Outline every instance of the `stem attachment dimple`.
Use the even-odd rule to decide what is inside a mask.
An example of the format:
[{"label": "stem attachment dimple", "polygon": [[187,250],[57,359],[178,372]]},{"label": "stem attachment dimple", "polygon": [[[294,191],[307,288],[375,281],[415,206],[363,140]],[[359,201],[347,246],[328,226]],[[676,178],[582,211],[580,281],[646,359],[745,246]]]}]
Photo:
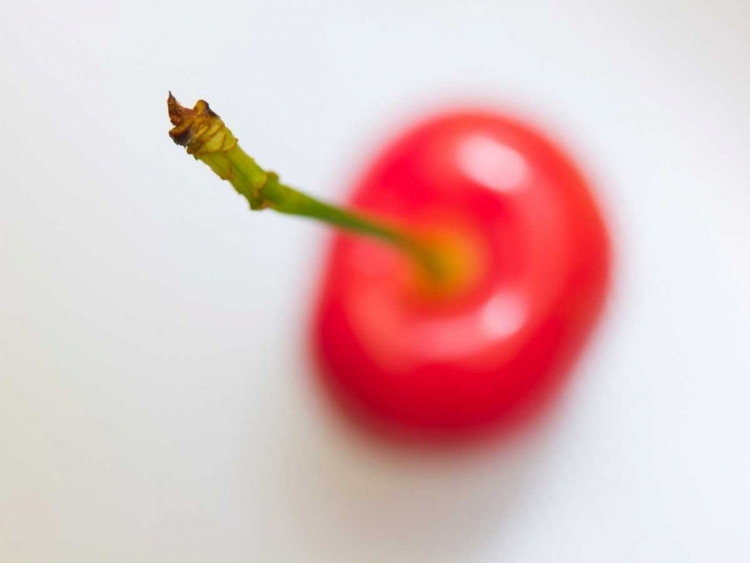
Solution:
[{"label": "stem attachment dimple", "polygon": [[247,199],[252,210],[260,210],[270,208],[282,213],[313,218],[350,231],[374,237],[392,244],[407,254],[420,268],[429,284],[439,288],[451,283],[452,275],[447,269],[455,260],[446,259],[440,247],[429,243],[407,230],[364,215],[324,203],[280,182],[278,175],[262,168],[246,153],[241,149],[236,138],[216,113],[211,110],[207,102],[199,100],[193,109],[181,106],[170,92],[167,102],[170,121],[174,126],[168,133],[176,144],[186,147],[187,152],[206,164],[221,178],[230,182],[239,194]]}]

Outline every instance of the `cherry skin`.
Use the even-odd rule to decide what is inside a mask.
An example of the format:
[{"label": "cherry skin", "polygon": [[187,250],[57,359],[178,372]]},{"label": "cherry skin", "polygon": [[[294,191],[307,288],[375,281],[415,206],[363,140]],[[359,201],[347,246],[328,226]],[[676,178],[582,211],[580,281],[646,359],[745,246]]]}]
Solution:
[{"label": "cherry skin", "polygon": [[446,113],[415,125],[386,148],[364,174],[352,194],[352,207],[406,226],[439,240],[448,241],[456,251],[459,282],[443,296],[425,291],[412,264],[400,251],[366,237],[344,234],[334,235],[313,320],[313,345],[322,384],[355,419],[395,436],[453,440],[511,427],[544,410],[561,386],[600,316],[608,290],[611,258],[608,233],[589,186],[568,155],[530,127],[505,116],[481,111]]}]

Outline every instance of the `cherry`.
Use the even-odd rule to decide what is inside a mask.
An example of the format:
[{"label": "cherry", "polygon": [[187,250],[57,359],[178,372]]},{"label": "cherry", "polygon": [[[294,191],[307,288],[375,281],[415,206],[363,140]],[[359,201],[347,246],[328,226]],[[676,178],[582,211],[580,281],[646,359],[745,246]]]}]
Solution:
[{"label": "cherry", "polygon": [[384,149],[365,172],[351,194],[353,208],[410,227],[453,250],[452,281],[444,292],[430,294],[404,253],[372,239],[346,233],[334,235],[313,319],[312,340],[321,380],[339,404],[360,421],[392,435],[451,440],[490,431],[507,430],[539,413],[556,396],[602,313],[610,274],[610,244],[605,224],[585,178],[564,151],[529,126],[503,115],[482,111],[462,111],[442,114],[413,126]]},{"label": "cherry", "polygon": [[315,311],[312,338],[322,383],[355,418],[392,435],[451,440],[507,428],[540,412],[554,398],[590,335],[603,308],[610,274],[610,244],[605,225],[586,181],[566,154],[534,129],[505,116],[476,110],[444,114],[416,125],[388,146],[364,174],[351,197],[352,211],[324,203],[281,182],[279,176],[262,168],[243,149],[219,116],[201,99],[192,110],[182,106],[169,94],[168,105],[172,139],[229,183],[247,200],[252,210],[272,209],[282,213],[316,218],[349,232],[334,238]]}]

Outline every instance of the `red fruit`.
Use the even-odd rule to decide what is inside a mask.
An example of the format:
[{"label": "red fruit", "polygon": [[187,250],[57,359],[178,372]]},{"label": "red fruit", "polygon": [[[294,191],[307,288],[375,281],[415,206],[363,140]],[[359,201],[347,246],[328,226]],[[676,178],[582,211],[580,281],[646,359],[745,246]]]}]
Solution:
[{"label": "red fruit", "polygon": [[353,207],[422,230],[426,235],[449,241],[456,255],[457,282],[445,296],[428,294],[410,262],[396,249],[364,237],[342,234],[334,239],[314,319],[314,346],[324,386],[357,418],[396,434],[450,439],[508,427],[547,404],[556,393],[600,315],[607,291],[610,268],[609,238],[601,216],[586,181],[567,155],[559,148],[527,126],[504,116],[477,111],[445,114],[415,126],[386,148],[360,180],[351,200]]}]

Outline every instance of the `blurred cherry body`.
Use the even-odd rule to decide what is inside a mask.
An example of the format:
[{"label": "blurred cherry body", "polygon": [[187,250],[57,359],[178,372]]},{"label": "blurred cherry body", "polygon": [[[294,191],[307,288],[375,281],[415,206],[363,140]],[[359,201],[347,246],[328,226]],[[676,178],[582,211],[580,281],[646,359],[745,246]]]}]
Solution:
[{"label": "blurred cherry body", "polygon": [[585,179],[564,152],[529,127],[501,115],[482,112],[461,112],[442,115],[411,128],[382,152],[364,174],[352,195],[352,206],[454,244],[462,271],[460,284],[449,295],[431,296],[419,283],[412,264],[396,249],[364,237],[345,234],[335,235],[315,312],[313,342],[324,385],[352,415],[390,433],[450,439],[508,427],[536,412],[554,396],[595,325],[605,300],[610,270],[609,240],[606,228]]}]

